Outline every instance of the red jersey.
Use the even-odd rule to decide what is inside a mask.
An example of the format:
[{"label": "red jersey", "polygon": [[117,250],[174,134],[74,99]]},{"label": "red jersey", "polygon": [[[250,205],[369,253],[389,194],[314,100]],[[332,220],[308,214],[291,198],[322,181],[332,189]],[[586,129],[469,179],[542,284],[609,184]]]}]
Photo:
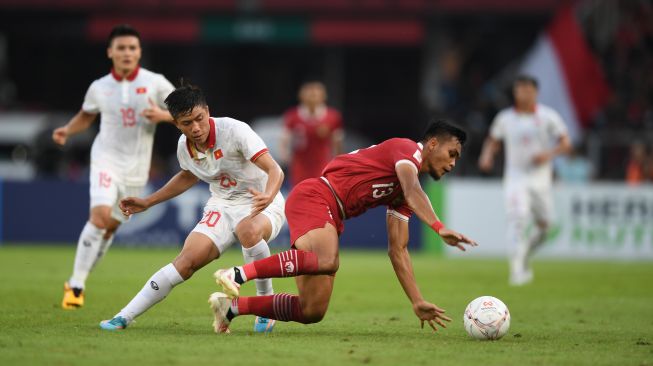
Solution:
[{"label": "red jersey", "polygon": [[305,107],[295,107],[284,113],[284,126],[292,133],[292,148],[290,173],[293,186],[305,179],[319,177],[322,170],[333,157],[332,141],[334,133],[342,129],[342,122],[340,113],[335,109],[327,107],[318,108],[314,116],[310,115]]},{"label": "red jersey", "polygon": [[360,215],[368,209],[381,205],[388,205],[388,212],[403,220],[408,220],[412,212],[405,201],[400,183],[395,168],[398,164],[409,164],[419,171],[422,161],[422,144],[403,138],[393,138],[376,145],[338,156],[327,165],[322,173],[344,207],[345,216],[343,219]]}]

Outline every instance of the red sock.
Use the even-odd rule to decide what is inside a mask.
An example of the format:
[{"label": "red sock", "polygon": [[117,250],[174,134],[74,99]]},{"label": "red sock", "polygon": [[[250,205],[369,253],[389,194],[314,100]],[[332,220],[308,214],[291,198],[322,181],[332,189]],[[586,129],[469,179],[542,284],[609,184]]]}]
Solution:
[{"label": "red sock", "polygon": [[267,296],[245,297],[240,297],[232,301],[232,313],[240,315],[246,315],[250,314],[272,319],[283,321],[293,321],[303,323],[307,323],[301,310],[298,296],[283,293]]},{"label": "red sock", "polygon": [[307,274],[316,274],[318,269],[318,262],[316,254],[310,252],[298,250],[291,250],[279,253],[266,258],[249,263],[242,266],[245,277],[247,281],[259,278],[267,278],[290,277]]}]

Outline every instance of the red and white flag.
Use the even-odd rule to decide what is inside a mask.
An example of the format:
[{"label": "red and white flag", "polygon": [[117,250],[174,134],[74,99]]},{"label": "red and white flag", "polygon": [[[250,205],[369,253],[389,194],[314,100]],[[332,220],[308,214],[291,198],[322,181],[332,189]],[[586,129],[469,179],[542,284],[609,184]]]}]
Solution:
[{"label": "red and white flag", "polygon": [[571,139],[576,142],[583,129],[588,126],[598,109],[605,105],[611,93],[600,66],[584,38],[583,32],[576,19],[571,6],[565,6],[558,11],[552,22],[539,37],[534,46],[527,55],[521,67],[521,72],[535,77],[539,83],[539,101],[553,108],[558,111],[568,127]]}]

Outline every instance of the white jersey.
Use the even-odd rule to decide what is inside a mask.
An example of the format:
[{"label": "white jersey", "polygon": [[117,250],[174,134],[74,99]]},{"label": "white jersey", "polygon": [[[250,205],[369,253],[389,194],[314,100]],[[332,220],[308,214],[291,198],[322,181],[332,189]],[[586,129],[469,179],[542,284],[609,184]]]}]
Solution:
[{"label": "white jersey", "polygon": [[100,130],[94,141],[91,152],[91,164],[99,168],[110,170],[116,180],[123,184],[138,186],[146,184],[149,174],[152,147],[156,125],[150,122],[146,117],[142,116],[142,112],[149,107],[149,99],[160,107],[165,108],[164,99],[174,90],[174,86],[161,74],[154,73],[143,68],[138,68],[130,75],[124,79],[113,72],[93,82],[87,91],[82,108],[87,113],[101,113]]},{"label": "white jersey", "polygon": [[203,152],[198,151],[194,143],[188,140],[185,135],[181,135],[178,142],[177,155],[181,169],[189,171],[203,181],[209,184],[212,197],[209,203],[223,204],[227,201],[236,204],[251,204],[252,195],[248,191],[249,187],[263,193],[268,178],[267,174],[253,163],[259,157],[269,151],[262,140],[246,123],[230,118],[209,118],[210,129],[208,149]]},{"label": "white jersey", "polygon": [[504,109],[495,117],[490,130],[490,136],[498,140],[503,140],[506,158],[504,173],[504,178],[507,184],[514,183],[527,183],[540,186],[547,186],[552,184],[552,161],[537,165],[532,162],[536,155],[551,150],[557,145],[559,138],[568,133],[566,127],[559,114],[551,108],[538,104],[534,113],[521,113],[512,108]]}]

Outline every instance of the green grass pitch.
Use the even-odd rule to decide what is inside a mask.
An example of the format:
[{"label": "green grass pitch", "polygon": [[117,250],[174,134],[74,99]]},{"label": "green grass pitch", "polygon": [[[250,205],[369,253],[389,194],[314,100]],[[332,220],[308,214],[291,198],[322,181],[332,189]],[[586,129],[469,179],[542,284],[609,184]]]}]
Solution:
[{"label": "green grass pitch", "polygon": [[[170,295],[123,332],[105,332],[98,328],[98,321],[111,317],[132,298],[151,274],[174,258],[178,250],[113,248],[88,280],[87,306],[77,312],[60,309],[63,282],[70,273],[74,254],[73,247],[33,247],[1,246],[0,254],[0,365],[260,365],[563,365],[653,365],[653,265],[649,263],[625,263],[558,261],[535,261],[535,283],[521,288],[507,286],[507,264],[501,260],[444,259],[418,253],[413,256],[417,280],[425,298],[446,309],[453,321],[448,328],[434,333],[428,329],[422,329],[395,277],[385,252],[341,252],[341,264],[328,314],[321,323],[310,325],[279,323],[271,336],[252,333],[253,317],[236,318],[230,335],[217,335],[212,332],[212,316],[207,303],[208,294],[218,290],[210,275],[216,268],[241,263],[240,250],[233,250],[175,289]],[[500,341],[484,342],[469,339],[462,328],[462,314],[467,302],[480,295],[493,295],[503,300],[511,310],[512,324],[509,333]],[[275,281],[275,291],[296,293],[293,279],[279,279]],[[254,284],[244,286],[244,294],[253,294]]]}]

